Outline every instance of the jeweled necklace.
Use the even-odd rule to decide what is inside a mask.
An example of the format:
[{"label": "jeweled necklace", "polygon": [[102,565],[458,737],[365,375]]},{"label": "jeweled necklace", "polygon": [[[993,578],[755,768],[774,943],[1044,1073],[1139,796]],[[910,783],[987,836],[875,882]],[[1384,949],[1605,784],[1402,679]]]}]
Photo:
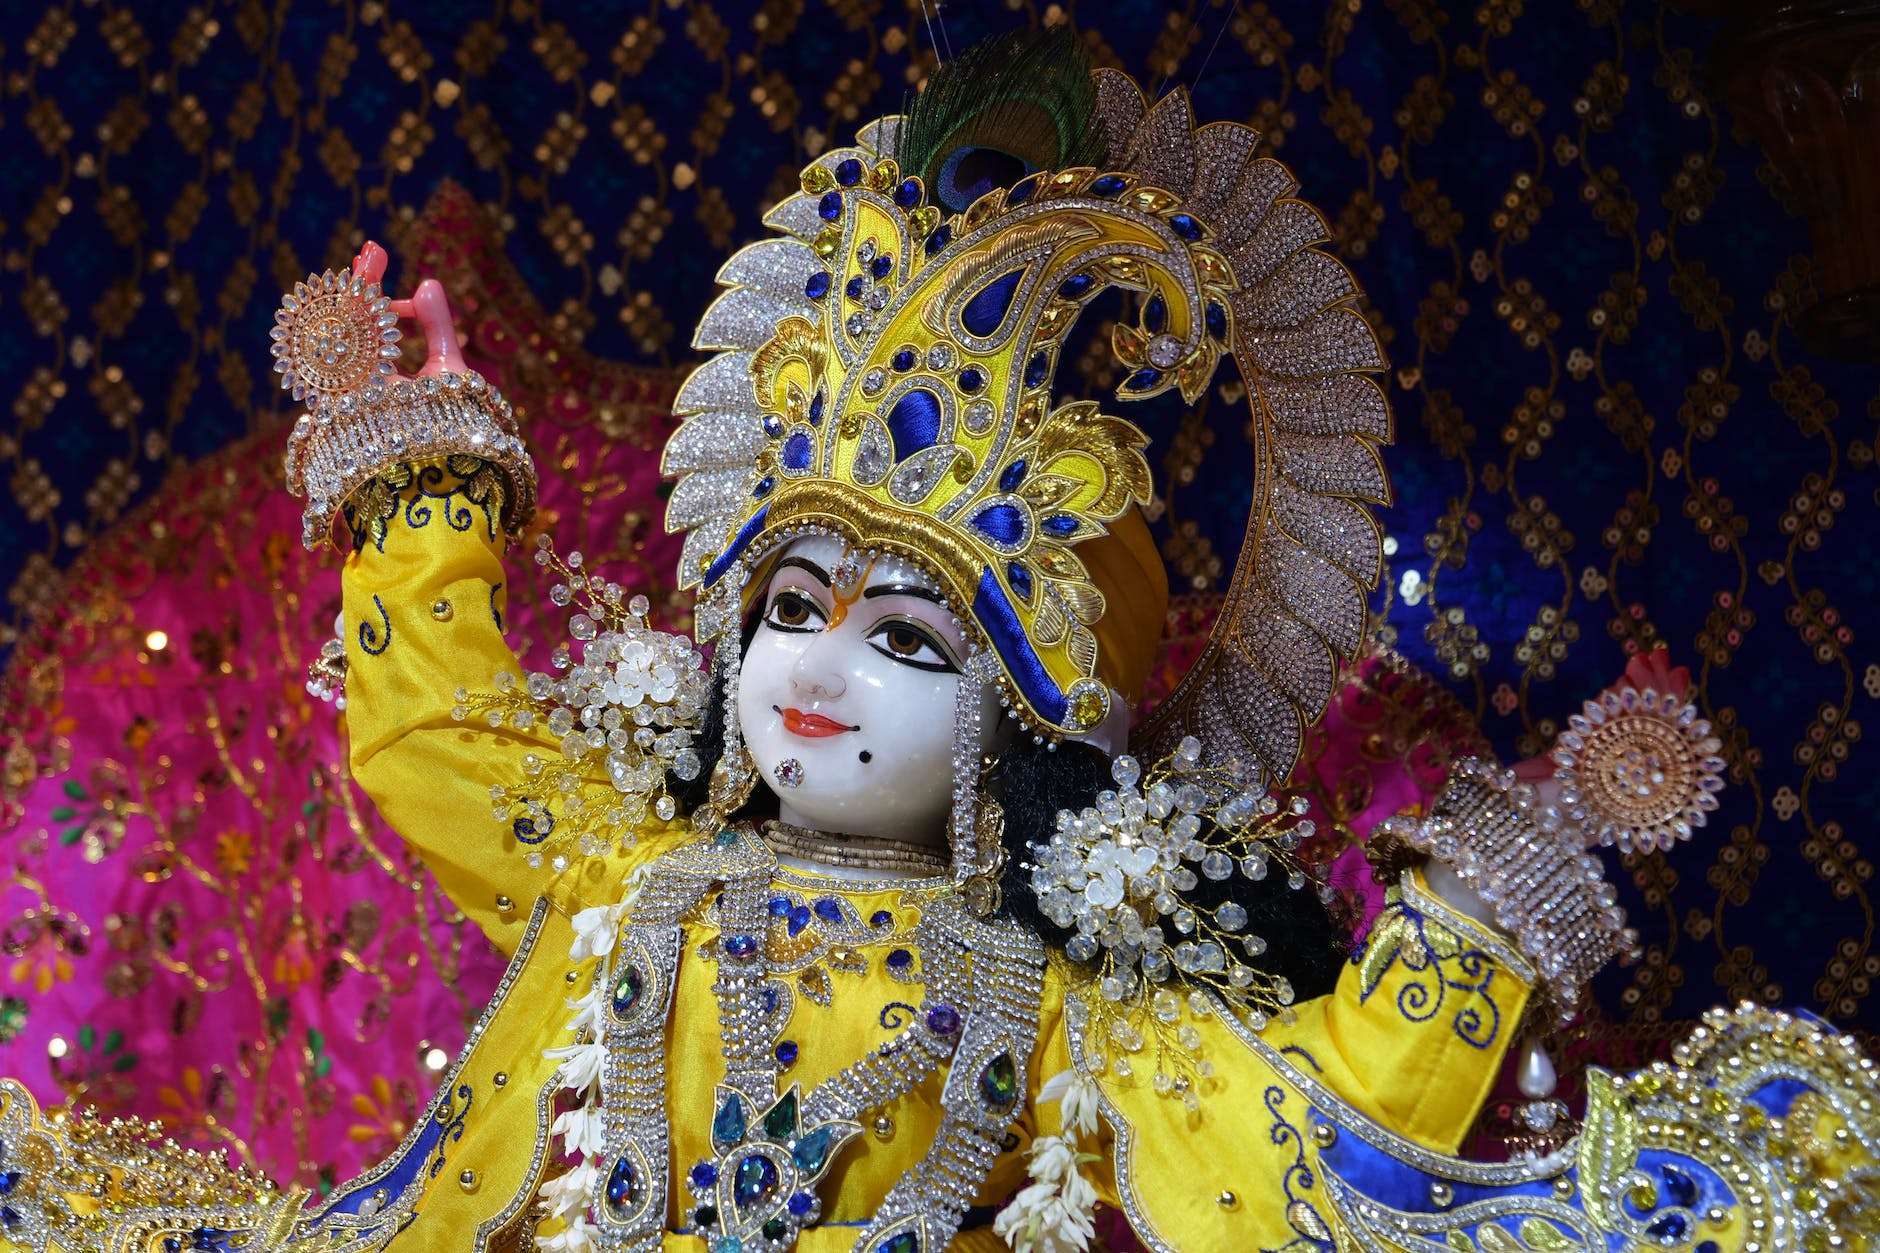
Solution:
[{"label": "jeweled necklace", "polygon": [[826,833],[776,820],[767,820],[760,829],[763,840],[775,853],[836,867],[872,869],[925,877],[945,875],[951,867],[947,856],[934,846],[885,838]]},{"label": "jeweled necklace", "polygon": [[753,828],[740,826],[675,850],[654,863],[605,970],[609,995],[602,1033],[607,1055],[600,1080],[606,1145],[591,1200],[602,1249],[657,1251],[664,1233],[671,1138],[665,1115],[665,1038],[683,940],[681,922],[717,884],[720,936],[715,993],[726,1076],[715,1091],[710,1136],[713,1155],[688,1170],[692,1224],[712,1253],[784,1253],[823,1212],[816,1187],[842,1147],[861,1133],[860,1114],[898,1099],[951,1058],[941,1100],[943,1120],[924,1158],[894,1185],[854,1245],[857,1250],[935,1253],[948,1243],[1001,1151],[1009,1125],[1020,1111],[1042,989],[1043,949],[1037,938],[1016,925],[975,920],[947,893],[927,902],[914,932],[926,991],[919,1011],[899,1034],[806,1093],[796,1083],[779,1092],[775,1045],[792,1013],[790,982],[776,977],[761,942],[777,857]]}]

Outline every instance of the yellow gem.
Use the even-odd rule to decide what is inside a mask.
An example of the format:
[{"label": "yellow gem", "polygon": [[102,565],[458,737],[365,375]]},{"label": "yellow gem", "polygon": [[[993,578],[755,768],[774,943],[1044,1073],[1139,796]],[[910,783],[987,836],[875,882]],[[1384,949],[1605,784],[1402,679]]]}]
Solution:
[{"label": "yellow gem", "polygon": [[909,219],[910,228],[915,238],[920,239],[928,235],[938,226],[940,219],[940,210],[932,205],[927,205],[915,212]]},{"label": "yellow gem", "polygon": [[1107,703],[1102,694],[1095,690],[1086,688],[1070,699],[1068,711],[1071,724],[1079,728],[1086,728],[1096,725],[1105,716]]},{"label": "yellow gem", "polygon": [[872,183],[875,190],[890,191],[900,179],[900,172],[896,161],[885,159],[876,164],[873,170]]},{"label": "yellow gem", "polygon": [[813,245],[814,250],[821,259],[828,259],[834,256],[841,247],[841,230],[832,226],[824,229],[817,237]]},{"label": "yellow gem", "polygon": [[816,164],[805,169],[802,176],[802,187],[807,194],[820,195],[833,189],[835,185],[833,175],[824,165]]}]

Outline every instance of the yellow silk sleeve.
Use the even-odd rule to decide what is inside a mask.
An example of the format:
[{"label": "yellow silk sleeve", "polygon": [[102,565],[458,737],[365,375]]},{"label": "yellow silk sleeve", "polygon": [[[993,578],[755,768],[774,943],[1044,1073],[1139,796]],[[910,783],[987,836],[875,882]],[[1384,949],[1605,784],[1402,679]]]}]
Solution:
[{"label": "yellow silk sleeve", "polygon": [[507,955],[519,942],[533,900],[546,889],[549,871],[529,868],[514,833],[492,816],[491,789],[523,778],[521,758],[546,746],[524,735],[451,718],[457,689],[488,690],[497,672],[519,673],[517,660],[504,638],[504,567],[500,493],[474,464],[453,460],[451,467],[429,464],[379,481],[349,507],[357,549],[346,562],[342,582],[347,663],[346,710],[352,772],[387,821],[424,861],[448,896]]},{"label": "yellow silk sleeve", "polygon": [[1508,939],[1451,908],[1431,893],[1418,872],[1411,872],[1375,922],[1359,958],[1345,969],[1333,993],[1301,1005],[1287,1037],[1311,1054],[1317,1079],[1355,1108],[1391,1130],[1427,1148],[1453,1154],[1467,1135],[1501,1068],[1505,1054],[1516,1035],[1535,984],[1534,969]]}]

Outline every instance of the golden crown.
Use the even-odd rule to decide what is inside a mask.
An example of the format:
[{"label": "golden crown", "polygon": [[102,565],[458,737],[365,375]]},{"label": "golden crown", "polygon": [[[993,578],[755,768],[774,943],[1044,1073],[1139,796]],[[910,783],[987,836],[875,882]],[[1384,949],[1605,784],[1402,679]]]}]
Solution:
[{"label": "golden crown", "polygon": [[1255,154],[1258,135],[1236,124],[1194,128],[1186,93],[1176,91],[1150,112],[1126,76],[1099,70],[1092,81],[1109,140],[1104,166],[1037,172],[944,217],[921,182],[893,159],[901,118],[883,119],[803,171],[801,188],[764,219],[785,236],[745,247],[717,275],[728,288],[701,319],[694,346],[718,352],[684,383],[675,408],[686,419],[665,450],[664,471],[680,478],[669,503],[667,529],[686,532],[680,582],[707,592],[741,584],[777,540],[812,529],[837,533],[856,546],[897,552],[932,572],[998,657],[1007,694],[1032,724],[1056,732],[1087,732],[1105,718],[1109,694],[1097,675],[1096,623],[1106,608],[1076,549],[1153,492],[1141,430],[1087,400],[1052,403],[1063,339],[1096,293],[1121,286],[1141,294],[1136,320],[1115,329],[1111,348],[1128,373],[1117,394],[1127,401],[1175,390],[1192,403],[1209,383],[1223,354],[1233,354],[1249,384],[1256,443],[1252,527],[1205,667],[1230,666],[1235,698],[1224,705],[1176,701],[1162,721],[1175,733],[1198,729],[1219,752],[1289,769],[1304,716],[1316,716],[1330,690],[1332,655],[1354,655],[1362,637],[1363,593],[1377,578],[1379,535],[1364,505],[1388,494],[1376,445],[1389,437],[1388,413],[1372,374],[1384,364],[1345,267],[1317,247],[1327,232],[1283,165]]}]

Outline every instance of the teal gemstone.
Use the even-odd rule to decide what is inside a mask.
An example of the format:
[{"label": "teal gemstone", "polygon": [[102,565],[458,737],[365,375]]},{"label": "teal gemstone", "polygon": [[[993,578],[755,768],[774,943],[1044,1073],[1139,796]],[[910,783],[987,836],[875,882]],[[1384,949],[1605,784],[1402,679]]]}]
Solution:
[{"label": "teal gemstone", "polygon": [[624,1019],[638,1001],[644,987],[644,977],[636,965],[628,965],[617,978],[612,993],[612,1008],[616,1017]]},{"label": "teal gemstone", "polygon": [[733,830],[728,828],[720,831],[714,838],[715,844],[720,847],[729,847],[737,842],[737,833]]},{"label": "teal gemstone", "polygon": [[1009,1052],[1001,1052],[988,1063],[979,1076],[979,1086],[982,1097],[989,1104],[1002,1107],[1010,1107],[1017,1097],[1017,1075],[1015,1062]]},{"label": "teal gemstone", "polygon": [[721,1150],[742,1141],[746,1132],[746,1117],[742,1099],[735,1093],[726,1098],[714,1118],[712,1126],[712,1137],[715,1146]]},{"label": "teal gemstone", "polygon": [[775,1163],[762,1154],[754,1153],[745,1157],[737,1166],[734,1179],[734,1200],[740,1210],[750,1210],[770,1198],[776,1191],[780,1182],[780,1173]]},{"label": "teal gemstone", "polygon": [[893,1236],[878,1245],[875,1253],[920,1253],[920,1243],[916,1232],[904,1231]]},{"label": "teal gemstone", "polygon": [[814,1175],[821,1171],[828,1158],[834,1138],[833,1129],[825,1125],[798,1140],[793,1151],[793,1158],[798,1168],[807,1175]]},{"label": "teal gemstone", "polygon": [[777,1141],[785,1141],[795,1136],[798,1126],[798,1102],[796,1092],[793,1088],[783,1096],[766,1114],[764,1120],[764,1132],[767,1138]]},{"label": "teal gemstone", "polygon": [[711,1253],[742,1253],[742,1242],[737,1236],[723,1236],[711,1242]]}]

